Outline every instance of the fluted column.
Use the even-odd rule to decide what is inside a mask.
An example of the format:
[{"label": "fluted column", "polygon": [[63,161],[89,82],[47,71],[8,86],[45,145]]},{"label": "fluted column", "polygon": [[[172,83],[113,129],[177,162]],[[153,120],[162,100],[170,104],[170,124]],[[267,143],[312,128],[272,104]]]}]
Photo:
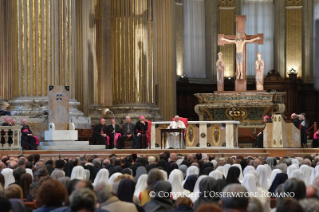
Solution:
[{"label": "fluted column", "polygon": [[[75,53],[77,50],[75,43],[75,0],[12,0],[12,67],[13,83],[12,100],[10,100],[10,109],[13,114],[19,114],[24,115],[42,113],[47,107],[47,97],[49,85],[66,85],[70,86],[70,90],[71,108],[70,113],[74,115],[84,115],[75,108],[80,104],[74,100],[75,96],[75,83],[74,79],[75,73]],[[21,100],[25,102],[29,100],[40,104],[39,109],[29,108],[26,106],[25,111],[21,110]]]},{"label": "fluted column", "polygon": [[302,47],[303,49],[302,40],[302,16],[303,0],[286,0],[286,78],[292,69],[297,70],[297,76],[301,78],[303,77],[302,72],[303,72],[302,67],[303,67],[302,62]]},{"label": "fluted column", "polygon": [[[234,35],[235,33],[235,16],[234,12],[235,8],[234,1],[230,0],[219,0],[219,10],[220,18],[219,16],[220,24],[219,22],[220,30],[220,34],[230,35]],[[224,46],[220,46],[220,50],[223,54],[223,58],[224,62],[228,66],[225,66],[225,74],[224,72],[225,77],[234,77],[235,69],[235,60],[234,62],[235,54],[235,45],[222,45]]]},{"label": "fluted column", "polygon": [[174,19],[175,15],[175,8],[176,6],[174,1],[160,0],[156,0],[152,2],[154,11],[153,15],[154,21],[154,70],[156,78],[157,90],[156,96],[157,104],[160,109],[160,114],[163,116],[164,120],[170,120],[176,113],[176,45],[176,35]]},{"label": "fluted column", "polygon": [[134,119],[138,119],[140,114],[144,114],[148,119],[155,120],[159,118],[158,109],[155,104],[155,91],[154,80],[153,61],[152,24],[153,20],[152,9],[152,0],[111,0],[111,26],[112,76],[112,105],[111,109],[115,112],[117,118],[125,120],[125,114],[130,114]]},{"label": "fluted column", "polygon": [[0,109],[5,111],[8,106],[8,103],[4,100],[8,100],[11,96],[11,82],[12,76],[10,72],[12,68],[11,63],[12,58],[11,51],[12,51],[11,44],[11,6],[10,1],[0,0]]}]

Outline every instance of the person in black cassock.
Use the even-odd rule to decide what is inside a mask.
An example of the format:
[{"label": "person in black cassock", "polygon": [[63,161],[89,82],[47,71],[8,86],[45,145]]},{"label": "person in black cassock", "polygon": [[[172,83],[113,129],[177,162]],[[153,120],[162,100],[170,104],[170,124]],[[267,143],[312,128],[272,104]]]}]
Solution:
[{"label": "person in black cassock", "polygon": [[95,126],[93,130],[92,141],[93,139],[93,144],[100,145],[106,145],[106,148],[110,147],[109,146],[109,137],[107,135],[108,129],[107,131],[107,126],[105,124],[105,120],[106,119],[102,118],[100,119],[100,123]]},{"label": "person in black cassock", "polygon": [[[256,147],[259,148],[263,148],[263,131],[261,131],[258,135],[257,133],[256,143]],[[267,114],[266,116],[264,116],[263,121],[265,124],[265,128],[266,126],[266,122],[267,124],[270,120],[270,118]]]},{"label": "person in black cassock", "polygon": [[[134,136],[134,130],[135,126],[132,122],[131,124],[131,120],[130,116],[126,116],[126,122],[127,123],[123,124],[123,142],[126,140],[130,141],[133,140]],[[132,149],[134,143],[132,141]],[[124,147],[124,143],[123,144],[123,149]]]},{"label": "person in black cassock", "polygon": [[38,137],[34,136],[31,130],[27,124],[27,123],[26,119],[22,119],[21,121],[23,125],[21,129],[21,145],[23,149],[30,150],[36,150],[37,148],[37,144],[39,140]]},{"label": "person in black cassock", "polygon": [[149,137],[147,133],[148,131],[148,124],[145,120],[145,118],[144,116],[140,116],[140,120],[135,124],[135,133],[134,131],[135,138],[133,142],[133,149],[137,149],[146,148],[148,143],[149,143]]},{"label": "person in black cassock", "polygon": [[305,113],[301,113],[299,116],[299,119],[301,123],[299,129],[300,129],[301,145],[302,148],[308,148],[307,143],[308,138],[307,140],[308,135],[307,137],[308,121],[306,119],[306,115]]},{"label": "person in black cassock", "polygon": [[301,124],[301,120],[300,122],[299,117],[297,114],[293,113],[291,116],[291,119],[295,127],[299,129],[299,125]]},{"label": "person in black cassock", "polygon": [[[1,132],[1,141],[2,147],[6,142],[6,140],[4,136],[5,136],[6,133],[3,129]],[[3,122],[2,126],[9,126],[10,124],[10,119],[7,117],[4,118],[4,124]]]},{"label": "person in black cassock", "polygon": [[[112,118],[111,121],[111,125],[108,126],[108,134],[110,138],[110,147],[111,149],[117,147],[118,149],[122,149],[123,145],[123,140],[120,132],[120,128],[118,124],[115,124],[115,119]],[[115,131],[114,133],[114,129],[115,127]]]}]

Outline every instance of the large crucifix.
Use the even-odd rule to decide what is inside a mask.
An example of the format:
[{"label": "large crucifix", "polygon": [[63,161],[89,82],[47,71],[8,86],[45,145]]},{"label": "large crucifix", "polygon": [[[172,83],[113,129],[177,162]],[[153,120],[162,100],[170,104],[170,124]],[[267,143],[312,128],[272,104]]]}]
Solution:
[{"label": "large crucifix", "polygon": [[246,44],[248,43],[252,43],[263,44],[263,34],[251,35],[246,35],[245,32],[245,26],[246,16],[236,16],[236,35],[230,35],[218,34],[218,45],[221,46],[225,44],[235,44],[236,46],[236,74],[235,87],[235,91],[240,92],[245,91],[247,90],[246,67]]}]

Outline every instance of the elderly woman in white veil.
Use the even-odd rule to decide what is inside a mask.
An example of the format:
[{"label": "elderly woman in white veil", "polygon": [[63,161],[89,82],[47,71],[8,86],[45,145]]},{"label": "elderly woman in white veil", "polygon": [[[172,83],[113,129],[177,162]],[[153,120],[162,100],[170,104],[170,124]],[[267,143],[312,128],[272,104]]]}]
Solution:
[{"label": "elderly woman in white veil", "polygon": [[174,200],[175,200],[180,196],[186,195],[190,193],[191,192],[183,188],[183,176],[182,171],[178,170],[179,169],[175,169],[170,173],[168,181],[171,183],[172,189],[172,195]]},{"label": "elderly woman in white veil", "polygon": [[[265,190],[258,186],[258,179],[257,179],[255,174],[253,173],[247,173],[244,177],[242,182],[242,186],[244,186],[247,190],[249,192],[253,192],[250,194],[254,197],[258,198],[262,204],[263,208],[264,208],[264,212],[268,212],[271,210],[270,205],[270,197],[267,197],[267,190]],[[255,194],[258,194],[258,196],[255,196]]]}]

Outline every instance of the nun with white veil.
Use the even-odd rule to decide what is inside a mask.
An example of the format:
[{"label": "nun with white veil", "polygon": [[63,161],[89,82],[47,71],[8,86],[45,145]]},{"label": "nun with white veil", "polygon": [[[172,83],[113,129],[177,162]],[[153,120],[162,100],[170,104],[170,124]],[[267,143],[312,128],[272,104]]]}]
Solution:
[{"label": "nun with white veil", "polygon": [[77,166],[73,168],[70,179],[72,180],[75,179],[83,180],[86,179],[85,171],[83,167],[81,166]]},{"label": "nun with white veil", "polygon": [[32,177],[33,179],[33,173],[32,169],[28,168],[24,169],[26,170],[26,173],[30,174]]},{"label": "nun with white veil", "polygon": [[109,171],[106,169],[100,169],[97,174],[94,180],[93,184],[94,186],[100,183],[101,182],[108,182],[109,178]]},{"label": "nun with white veil", "polygon": [[202,175],[200,176],[199,176],[195,184],[193,192],[190,193],[190,199],[192,200],[193,204],[199,197],[200,190],[199,185],[202,180],[207,177],[209,176],[205,175]]},{"label": "nun with white veil", "polygon": [[222,179],[223,179],[223,176],[222,172],[219,171],[219,170],[215,170],[209,173],[209,177],[211,177],[215,179],[215,180]]},{"label": "nun with white veil", "polygon": [[8,189],[6,188],[11,184],[15,182],[15,179],[13,175],[13,170],[9,168],[4,168],[1,172],[2,176],[3,175],[5,182],[4,189]]},{"label": "nun with white veil", "polygon": [[224,166],[219,166],[215,169],[219,171],[223,174],[223,175],[226,180],[227,173],[226,175],[225,168]]},{"label": "nun with white veil", "polygon": [[289,179],[293,171],[299,169],[299,166],[295,164],[290,165],[287,169],[287,173]]},{"label": "nun with white veil", "polygon": [[293,158],[291,161],[293,165],[294,164],[298,165],[298,168],[300,164],[298,159]]},{"label": "nun with white veil", "polygon": [[255,168],[253,166],[249,165],[248,166],[247,165],[243,171],[243,176],[244,176],[250,172],[253,171],[255,171]]},{"label": "nun with white veil", "polygon": [[268,190],[269,189],[268,180],[268,169],[263,165],[259,165],[256,170],[259,174],[259,182],[261,186],[264,190]]},{"label": "nun with white veil", "polygon": [[[257,176],[252,173],[247,173],[244,177],[241,185],[245,187],[246,188],[248,192],[252,192],[254,193],[250,193],[255,197],[258,198],[262,204],[263,208],[264,208],[264,212],[268,212],[271,210],[270,205],[270,197],[267,197],[267,190],[262,189],[262,188],[257,185],[258,179],[255,177]],[[257,194],[258,192],[258,196],[253,195],[256,194]]]},{"label": "nun with white veil", "polygon": [[108,182],[113,186],[115,179],[119,176],[123,174],[118,172],[117,172],[113,174],[112,174],[109,179]]},{"label": "nun with white veil", "polygon": [[242,168],[240,164],[234,164],[231,166],[235,166],[239,168],[240,170],[240,175],[238,179],[240,182],[243,178],[243,175]]},{"label": "nun with white veil", "polygon": [[269,185],[269,189],[270,188],[275,178],[278,173],[282,173],[283,172],[279,169],[273,169],[270,177],[268,185]]},{"label": "nun with white veil", "polygon": [[225,164],[224,166],[225,172],[223,173],[226,173],[225,178],[227,178],[228,172],[228,171],[231,166],[230,164]]},{"label": "nun with white veil", "polygon": [[311,185],[314,178],[314,168],[307,165],[301,165],[303,166],[299,166],[301,167],[299,168],[301,172],[302,172],[304,176],[303,181],[305,182],[306,186]]},{"label": "nun with white veil", "polygon": [[263,165],[267,168],[268,172],[268,179],[270,179],[270,178],[272,171],[271,167],[267,164],[265,164]]},{"label": "nun with white veil", "polygon": [[188,166],[186,173],[185,180],[183,180],[182,184],[183,186],[188,176],[193,175],[199,175],[199,168],[195,166],[190,166],[189,168]]},{"label": "nun with white veil", "polygon": [[143,175],[139,175],[141,176],[139,177],[135,187],[134,196],[137,196],[135,197],[139,198],[140,193],[147,188],[147,181],[148,175],[146,174],[141,174]]},{"label": "nun with white veil", "polygon": [[296,169],[298,170],[295,170],[292,172],[290,177],[288,178],[296,178],[302,181],[304,181],[304,179],[302,178],[304,178],[303,174],[300,169]]},{"label": "nun with white veil", "polygon": [[191,192],[183,188],[183,173],[179,169],[175,169],[170,173],[168,181],[171,183],[172,189],[172,196],[175,201],[179,196],[184,196],[190,193]]}]

